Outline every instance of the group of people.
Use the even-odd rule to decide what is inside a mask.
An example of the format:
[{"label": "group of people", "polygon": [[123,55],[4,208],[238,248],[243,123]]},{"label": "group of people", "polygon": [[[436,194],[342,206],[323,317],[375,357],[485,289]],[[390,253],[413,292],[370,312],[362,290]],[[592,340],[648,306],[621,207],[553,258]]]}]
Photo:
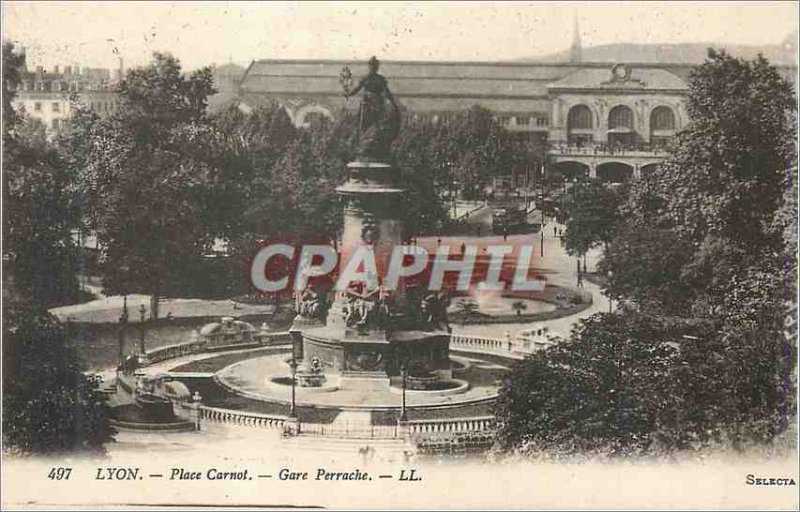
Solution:
[{"label": "group of people", "polygon": [[390,316],[389,297],[389,293],[384,287],[380,286],[368,291],[359,289],[357,286],[353,286],[345,292],[347,299],[344,306],[343,313],[345,324],[350,327],[362,327],[366,326],[370,323],[374,323],[377,327],[384,327]]}]

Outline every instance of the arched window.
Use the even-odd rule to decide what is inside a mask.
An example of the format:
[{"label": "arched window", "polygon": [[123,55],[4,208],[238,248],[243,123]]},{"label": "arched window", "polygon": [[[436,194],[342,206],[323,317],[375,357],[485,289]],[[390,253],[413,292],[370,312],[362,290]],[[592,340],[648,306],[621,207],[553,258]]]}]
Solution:
[{"label": "arched window", "polygon": [[296,127],[303,128],[308,128],[313,125],[317,125],[332,120],[333,117],[330,110],[320,105],[311,104],[301,108],[296,113],[294,118]]},{"label": "arched window", "polygon": [[568,144],[571,146],[576,146],[580,147],[589,144],[593,142],[593,113],[586,105],[576,105],[569,110],[567,118],[567,130]]},{"label": "arched window", "polygon": [[312,126],[324,124],[328,121],[328,117],[322,113],[317,111],[312,111],[307,113],[306,113],[303,120],[303,124],[307,126]]},{"label": "arched window", "polygon": [[676,127],[675,116],[673,112],[669,107],[663,106],[659,106],[652,111],[650,121],[651,131],[664,131],[675,130]]},{"label": "arched window", "polygon": [[568,127],[570,131],[575,130],[589,130],[593,129],[593,116],[591,111],[586,105],[576,105],[569,110],[568,117]]},{"label": "arched window", "polygon": [[633,148],[636,144],[636,135],[634,131],[633,112],[630,108],[624,105],[618,105],[610,110],[608,118],[608,144],[613,148]]},{"label": "arched window", "polygon": [[666,106],[659,106],[654,109],[650,116],[650,129],[651,145],[655,148],[664,148],[670,144],[674,137],[676,126],[676,121],[674,113],[672,109]]},{"label": "arched window", "polygon": [[609,130],[633,130],[633,111],[628,107],[623,105],[619,105],[613,108],[612,108],[609,114],[608,124]]}]

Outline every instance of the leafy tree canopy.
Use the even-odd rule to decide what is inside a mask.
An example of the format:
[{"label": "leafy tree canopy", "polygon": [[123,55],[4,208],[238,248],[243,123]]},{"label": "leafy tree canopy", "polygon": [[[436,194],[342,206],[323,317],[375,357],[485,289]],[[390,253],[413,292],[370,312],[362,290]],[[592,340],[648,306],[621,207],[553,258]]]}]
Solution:
[{"label": "leafy tree canopy", "polygon": [[3,342],[3,442],[5,450],[23,454],[52,454],[60,452],[77,452],[104,453],[103,445],[111,440],[114,433],[107,420],[105,396],[98,391],[99,378],[84,375],[74,348],[70,344],[70,330],[40,307],[24,301],[5,301],[4,309]]},{"label": "leafy tree canopy", "polygon": [[220,162],[215,134],[205,114],[207,96],[213,92],[211,75],[208,69],[199,70],[187,76],[181,73],[179,62],[172,56],[156,53],[148,66],[130,70],[118,87],[122,106],[113,116],[97,123],[92,132],[88,176],[93,226],[106,251],[102,273],[104,288],[111,293],[146,293],[152,295],[151,316],[158,317],[158,296],[170,293],[185,277],[182,272],[205,253],[211,242],[211,235],[202,215],[207,186]]}]

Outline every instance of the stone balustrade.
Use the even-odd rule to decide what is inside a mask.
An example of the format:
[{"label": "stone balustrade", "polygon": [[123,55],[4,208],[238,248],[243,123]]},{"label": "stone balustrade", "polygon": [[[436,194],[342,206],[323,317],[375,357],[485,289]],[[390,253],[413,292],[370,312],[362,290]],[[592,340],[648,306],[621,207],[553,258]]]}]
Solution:
[{"label": "stone balustrade", "polygon": [[496,354],[511,358],[521,358],[520,348],[519,344],[509,339],[502,339],[452,334],[450,344],[451,349],[459,349]]},{"label": "stone balustrade", "polygon": [[[200,353],[205,351],[209,348],[204,340],[196,340],[192,341],[180,343],[157,348],[147,352],[147,360],[148,364],[152,364],[175,358]],[[291,338],[288,332],[275,332],[269,333],[259,334],[258,338],[261,346],[266,346],[286,344],[291,342]]]},{"label": "stone balustrade", "polygon": [[200,341],[192,341],[170,345],[148,351],[146,355],[148,363],[152,364],[175,358],[198,353],[203,351],[205,347],[205,343]]},{"label": "stone balustrade", "polygon": [[407,426],[409,434],[455,433],[468,432],[481,432],[494,431],[495,425],[495,416],[482,416],[478,417],[425,420],[412,420],[408,422]]},{"label": "stone balustrade", "polygon": [[[475,417],[408,421],[406,430],[408,434],[417,435],[447,433],[492,432],[495,428],[495,416],[481,416]],[[289,418],[282,416],[219,408],[208,406],[199,406],[200,420],[219,422],[231,425],[270,429],[283,430]],[[350,425],[350,429],[342,426],[335,428],[331,425],[324,425],[302,422],[299,427],[299,431],[306,435],[345,437],[378,437],[382,438],[403,437],[403,431],[392,425]]]},{"label": "stone balustrade", "polygon": [[207,406],[199,406],[201,420],[206,420],[241,426],[274,429],[283,429],[288,418],[282,416],[219,408]]}]

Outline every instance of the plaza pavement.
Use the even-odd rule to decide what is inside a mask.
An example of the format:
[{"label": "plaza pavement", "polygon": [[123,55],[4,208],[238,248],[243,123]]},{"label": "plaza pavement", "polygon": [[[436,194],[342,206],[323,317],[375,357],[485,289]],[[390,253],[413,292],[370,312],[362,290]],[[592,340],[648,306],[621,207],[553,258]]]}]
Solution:
[{"label": "plaza pavement", "polygon": [[[451,246],[451,252],[457,253],[462,243],[479,246],[479,253],[486,247],[493,244],[533,244],[535,250],[533,266],[544,275],[548,283],[574,288],[577,282],[576,259],[567,255],[558,237],[553,236],[553,221],[544,226],[545,242],[544,258],[540,257],[540,233],[508,236],[505,242],[502,236],[463,237],[441,237],[441,244]],[[609,303],[596,284],[583,280],[583,290],[592,294],[594,303],[582,312],[566,317],[538,322],[482,325],[453,325],[454,334],[498,338],[515,337],[520,331],[547,326],[551,332],[567,335],[579,320],[599,312],[608,311]],[[169,312],[175,318],[198,316],[211,317],[234,316],[269,313],[273,311],[272,306],[235,303],[229,300],[165,299],[160,303],[161,315],[166,316]],[[81,322],[102,322],[113,323],[117,321],[122,311],[123,298],[119,296],[106,297],[99,293],[99,299],[85,303],[54,308],[50,311],[62,320],[70,319]],[[149,295],[128,295],[127,301],[131,320],[138,321],[138,309],[142,304],[149,309]],[[481,208],[476,215],[471,215],[470,221],[486,226],[486,233],[490,232],[491,216],[489,208]],[[587,256],[587,270],[593,271],[600,256],[600,250],[592,250]],[[419,238],[419,243],[431,250],[439,243],[438,237]],[[92,292],[100,292],[99,288],[93,287]],[[564,225],[557,225],[559,230],[564,230]]]},{"label": "plaza pavement", "polygon": [[[577,271],[576,258],[569,256],[563,247],[560,238],[553,235],[554,222],[550,221],[544,227],[544,257],[540,257],[541,233],[518,235],[510,235],[505,239],[501,236],[467,237],[441,237],[441,245],[450,245],[452,254],[458,252],[460,245],[477,245],[479,254],[488,246],[505,244],[532,244],[534,248],[533,268],[541,273],[548,283],[576,289],[577,281]],[[571,332],[573,326],[581,320],[599,312],[609,312],[609,302],[598,286],[584,279],[582,289],[592,295],[594,301],[590,307],[576,314],[560,318],[536,322],[478,325],[453,325],[453,334],[504,339],[508,336],[514,337],[521,331],[534,328],[548,327],[549,331],[566,336]],[[601,250],[595,249],[587,254],[587,272],[593,272],[601,256]],[[476,217],[475,221],[486,227],[486,233],[490,232],[491,214]],[[419,244],[431,250],[431,246],[439,243],[436,237],[419,238]],[[560,224],[555,224],[560,232],[566,228]]]},{"label": "plaza pavement", "polygon": [[[162,318],[171,313],[174,318],[191,317],[216,317],[267,314],[274,312],[274,306],[268,305],[255,305],[239,303],[228,300],[179,299],[162,299],[159,303],[159,313]],[[69,320],[77,322],[100,323],[116,323],[121,315],[123,307],[123,296],[101,296],[98,299],[84,303],[53,308],[49,311],[62,320]],[[139,306],[144,305],[147,309],[149,319],[150,295],[131,294],[127,296],[127,303],[129,314],[129,322],[139,322]]]}]

